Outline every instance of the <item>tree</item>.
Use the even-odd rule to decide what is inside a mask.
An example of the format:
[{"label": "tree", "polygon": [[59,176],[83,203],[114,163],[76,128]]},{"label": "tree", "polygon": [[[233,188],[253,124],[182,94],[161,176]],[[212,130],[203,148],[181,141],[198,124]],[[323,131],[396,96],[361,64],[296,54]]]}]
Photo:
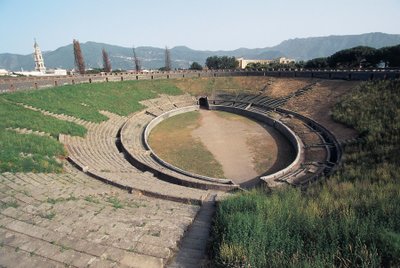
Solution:
[{"label": "tree", "polygon": [[328,58],[328,63],[330,67],[337,68],[358,68],[374,66],[378,63],[378,61],[375,56],[377,50],[374,48],[363,46],[359,46],[348,49],[345,49],[337,52],[332,55]]},{"label": "tree", "polygon": [[81,75],[85,74],[85,65],[81,49],[79,41],[74,39],[73,42],[74,56],[75,60],[75,64],[76,68]]},{"label": "tree", "polygon": [[219,69],[219,60],[218,56],[211,56],[206,59],[206,63],[205,63],[208,68],[211,69]]},{"label": "tree", "polygon": [[171,71],[171,60],[170,51],[166,45],[165,50],[165,71]]},{"label": "tree", "polygon": [[385,47],[379,49],[379,61],[383,61],[385,63],[385,67],[400,67],[400,45],[395,45],[397,46]]},{"label": "tree", "polygon": [[138,57],[137,56],[135,46],[132,47],[133,53],[134,62],[135,70],[136,72],[140,72],[141,68],[140,65],[140,61]]},{"label": "tree", "polygon": [[107,73],[111,72],[111,64],[108,54],[103,47],[102,51],[103,61],[103,68],[104,72],[108,72]]},{"label": "tree", "polygon": [[314,69],[327,68],[328,66],[328,59],[325,57],[319,57],[321,58],[317,58],[307,61],[304,66],[305,68]]},{"label": "tree", "polygon": [[190,66],[190,68],[188,69],[193,70],[201,70],[204,68],[197,62],[193,62]]},{"label": "tree", "polygon": [[238,67],[239,63],[236,59],[235,57],[230,57],[224,56],[220,57],[216,56],[211,56],[206,59],[206,66],[210,69],[235,69]]}]

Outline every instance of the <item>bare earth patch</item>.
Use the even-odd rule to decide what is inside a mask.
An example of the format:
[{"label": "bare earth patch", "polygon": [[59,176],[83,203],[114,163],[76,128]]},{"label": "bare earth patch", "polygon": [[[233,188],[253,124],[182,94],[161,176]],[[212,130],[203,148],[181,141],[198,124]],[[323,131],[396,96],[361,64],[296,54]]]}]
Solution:
[{"label": "bare earth patch", "polygon": [[270,78],[270,82],[269,83],[265,89],[265,94],[271,97],[276,98],[284,97],[290,94],[295,92],[299,89],[304,87],[312,83],[312,79],[308,78]]},{"label": "bare earth patch", "polygon": [[[258,176],[267,172],[273,172],[287,164],[287,160],[291,158],[291,148],[287,141],[280,136],[273,128],[261,125],[244,117],[222,112],[201,110],[201,126],[191,132],[195,138],[199,138],[209,151],[213,154],[215,158],[222,166],[225,177],[231,179],[237,183],[242,184]],[[287,157],[279,157],[285,155]]]},{"label": "bare earth patch", "polygon": [[355,81],[327,80],[321,80],[309,91],[302,95],[292,99],[287,102],[284,107],[285,108],[295,111],[312,118],[326,127],[340,140],[343,140],[353,138],[357,136],[357,134],[355,130],[337,122],[333,121],[330,112],[335,104],[339,101],[342,96],[356,87],[360,82]]}]

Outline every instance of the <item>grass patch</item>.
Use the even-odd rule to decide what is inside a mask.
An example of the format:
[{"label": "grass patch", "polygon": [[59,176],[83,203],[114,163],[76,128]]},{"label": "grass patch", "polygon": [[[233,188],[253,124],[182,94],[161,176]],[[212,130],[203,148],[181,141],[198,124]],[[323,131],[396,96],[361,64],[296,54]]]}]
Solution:
[{"label": "grass patch", "polygon": [[113,196],[114,197],[109,197],[107,200],[107,202],[111,203],[114,208],[119,209],[124,207],[121,201],[121,199],[120,201],[117,197]]},{"label": "grass patch", "polygon": [[218,267],[400,267],[400,187],[399,183],[400,173],[398,153],[400,149],[400,81],[366,82],[357,90],[349,94],[335,107],[333,112],[334,118],[355,127],[361,134],[363,138],[360,142],[345,148],[344,162],[341,169],[327,181],[319,185],[315,185],[303,193],[295,189],[284,189],[268,194],[259,190],[237,195],[221,202],[218,207],[212,231],[213,242],[212,247],[213,266]]},{"label": "grass patch", "polygon": [[25,108],[15,103],[23,103],[59,114],[66,114],[94,122],[108,120],[105,116],[99,113],[99,110],[106,110],[121,115],[126,115],[144,108],[139,102],[144,99],[153,98],[162,93],[172,95],[180,94],[182,92],[169,80],[158,80],[154,81],[132,81],[92,84],[71,85],[39,90],[33,90],[2,94],[0,98],[0,144],[0,172],[36,172],[55,173],[62,172],[62,166],[55,158],[64,158],[66,154],[62,145],[53,138],[27,134],[19,134],[6,128],[23,128],[50,133],[52,137],[57,138],[60,133],[76,136],[83,136],[87,133],[84,127],[74,123],[63,121]]},{"label": "grass patch", "polygon": [[56,158],[61,158],[65,156],[65,152],[63,146],[54,139],[48,137],[29,134],[20,134],[5,128],[23,128],[50,133],[55,139],[61,133],[78,136],[84,136],[86,132],[85,128],[76,124],[56,119],[28,109],[4,99],[10,94],[3,94],[0,98],[0,115],[2,119],[0,122],[0,172],[62,172],[62,165],[56,161]]},{"label": "grass patch", "polygon": [[43,90],[26,91],[7,94],[3,97],[11,101],[24,103],[59,114],[66,114],[89,121],[96,122],[107,120],[107,117],[99,113],[99,110],[106,110],[121,115],[126,115],[144,108],[138,101],[153,98],[162,93],[172,95],[177,95],[182,93],[173,83],[168,80],[158,80],[156,81],[129,81],[106,83],[87,84],[69,85]]},{"label": "grass patch", "polygon": [[2,210],[10,207],[17,208],[19,205],[17,201],[15,200],[11,200],[13,201],[9,201],[1,202],[0,205],[0,209]]},{"label": "grass patch", "polygon": [[56,161],[55,157],[64,157],[66,153],[62,145],[57,140],[46,137],[26,134],[17,134],[14,132],[5,130],[0,130],[0,172],[43,172],[47,173],[54,172],[54,173],[62,171],[62,164]]},{"label": "grass patch", "polygon": [[93,203],[99,203],[100,201],[96,198],[94,196],[88,195],[90,196],[86,196],[84,199],[85,201]]},{"label": "grass patch", "polygon": [[36,131],[40,131],[50,133],[53,137],[57,138],[60,133],[62,133],[74,136],[84,136],[86,133],[86,129],[82,126],[75,124],[75,123],[63,121],[49,116],[46,116],[39,112],[27,109],[21,106],[6,100],[3,98],[8,96],[8,94],[4,94],[0,99],[0,116],[3,120],[0,120],[0,129],[13,128],[25,128],[30,129]]},{"label": "grass patch", "polygon": [[200,113],[196,111],[180,114],[167,119],[155,127],[150,134],[149,141],[154,151],[164,160],[182,169],[199,174],[214,177],[218,177],[222,178],[224,176],[221,164],[215,160],[213,156],[199,140],[192,138],[191,131],[199,126]]},{"label": "grass patch", "polygon": [[56,216],[56,213],[53,211],[52,211],[48,213],[43,213],[39,215],[41,217],[46,219],[51,220]]}]

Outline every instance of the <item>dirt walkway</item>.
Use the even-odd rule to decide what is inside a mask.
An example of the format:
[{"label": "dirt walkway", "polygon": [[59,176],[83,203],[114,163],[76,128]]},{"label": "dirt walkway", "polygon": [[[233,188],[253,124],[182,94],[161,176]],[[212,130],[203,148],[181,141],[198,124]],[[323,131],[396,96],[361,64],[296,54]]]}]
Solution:
[{"label": "dirt walkway", "polygon": [[[193,137],[200,139],[205,146],[214,156],[217,161],[222,165],[225,177],[229,178],[239,184],[244,183],[257,176],[273,169],[280,168],[276,165],[279,161],[279,167],[282,163],[282,152],[290,150],[290,146],[286,140],[280,141],[282,138],[273,128],[265,127],[245,118],[234,115],[219,115],[220,112],[201,110],[201,126],[191,132]],[[282,145],[284,148],[286,142],[286,148],[281,149]]]}]

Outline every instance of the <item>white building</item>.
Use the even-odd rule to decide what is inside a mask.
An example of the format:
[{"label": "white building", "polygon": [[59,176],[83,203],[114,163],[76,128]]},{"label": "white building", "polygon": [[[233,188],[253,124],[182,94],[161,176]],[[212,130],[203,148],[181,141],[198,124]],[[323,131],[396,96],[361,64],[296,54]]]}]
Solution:
[{"label": "white building", "polygon": [[286,57],[281,57],[277,59],[276,62],[282,64],[288,64],[296,61],[294,59],[284,58]]},{"label": "white building", "polygon": [[238,58],[239,66],[237,66],[241,69],[245,69],[248,64],[252,63],[269,64],[273,62],[273,60],[265,60],[257,59],[253,60],[241,58]]},{"label": "white building", "polygon": [[267,65],[272,63],[287,64],[294,62],[296,61],[294,59],[290,59],[283,57],[278,58],[273,60],[271,59],[257,59],[249,60],[251,59],[238,58],[239,66],[237,66],[241,69],[245,69],[248,64],[253,63],[258,63]]},{"label": "white building", "polygon": [[9,75],[9,71],[8,71],[4,69],[0,69],[0,76],[2,76]]}]

